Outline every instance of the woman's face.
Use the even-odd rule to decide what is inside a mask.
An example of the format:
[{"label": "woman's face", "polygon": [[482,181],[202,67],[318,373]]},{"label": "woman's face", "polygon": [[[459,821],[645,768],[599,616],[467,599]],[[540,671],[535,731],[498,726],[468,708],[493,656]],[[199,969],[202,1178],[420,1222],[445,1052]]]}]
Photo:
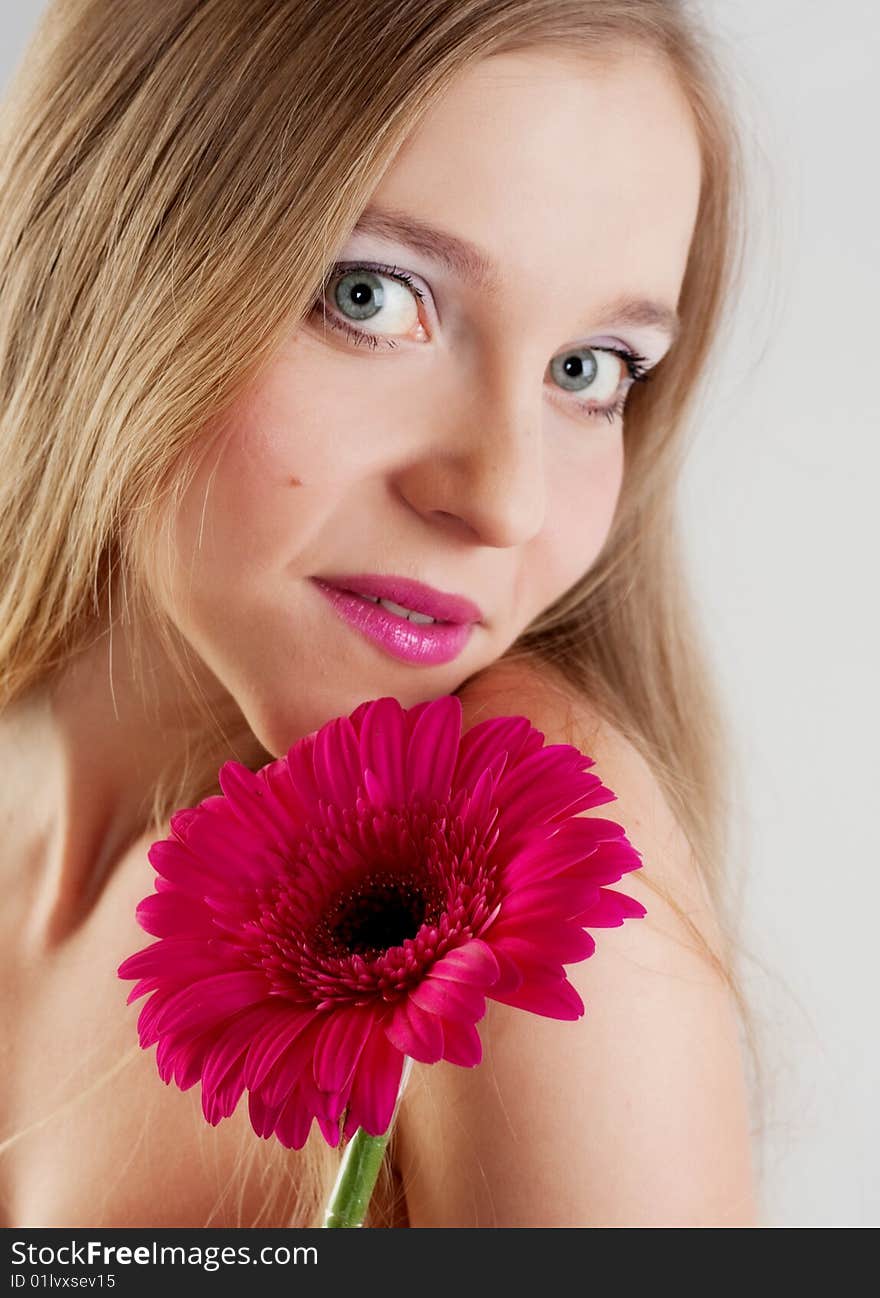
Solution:
[{"label": "woman's face", "polygon": [[[645,55],[628,54],[601,67],[542,50],[490,58],[464,73],[408,140],[375,192],[356,231],[339,255],[317,308],[225,420],[220,454],[207,457],[173,527],[172,613],[174,624],[237,703],[265,748],[279,755],[296,739],[368,699],[392,694],[405,706],[450,692],[503,654],[535,617],[590,569],[607,539],[624,470],[621,407],[631,380],[627,354],[644,370],[656,364],[672,343],[668,323],[678,299],[698,204],[701,160],[689,109],[671,74]],[[315,583],[360,575],[410,579],[478,605],[479,621],[462,629],[417,625],[356,596],[333,600]]]}]

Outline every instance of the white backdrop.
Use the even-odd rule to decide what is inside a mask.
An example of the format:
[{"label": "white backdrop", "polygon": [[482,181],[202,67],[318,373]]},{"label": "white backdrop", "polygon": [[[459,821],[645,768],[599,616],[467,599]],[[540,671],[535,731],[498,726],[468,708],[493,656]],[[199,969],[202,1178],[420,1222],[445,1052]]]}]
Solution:
[{"label": "white backdrop", "polygon": [[780,1227],[851,1227],[880,1225],[876,916],[880,908],[878,837],[869,819],[880,779],[876,739],[880,645],[877,592],[880,397],[876,383],[880,270],[880,178],[875,157],[880,105],[876,65],[880,44],[880,9],[870,0],[842,0],[832,7],[818,0],[704,0],[703,6],[736,73],[753,183],[754,260],[744,299],[705,405],[685,477],[683,500],[689,550],[716,659],[739,733],[744,779],[737,804],[748,834],[747,939],[755,958],[749,984],[762,1024],[771,1105],[762,1145],[765,1221]]},{"label": "white backdrop", "polygon": [[[878,832],[869,819],[880,777],[874,726],[880,721],[876,675],[880,662],[877,591],[880,400],[876,383],[880,260],[877,148],[880,6],[866,0],[701,0],[737,87],[753,182],[753,259],[746,294],[705,397],[683,484],[682,502],[691,561],[717,666],[736,723],[744,777],[737,798],[747,862],[744,893],[748,988],[758,1016],[769,1086],[767,1122],[759,1143],[765,1222],[776,1227],[880,1226],[880,1147],[876,928],[880,905]],[[0,0],[0,89],[8,77],[43,6],[37,0]]]}]

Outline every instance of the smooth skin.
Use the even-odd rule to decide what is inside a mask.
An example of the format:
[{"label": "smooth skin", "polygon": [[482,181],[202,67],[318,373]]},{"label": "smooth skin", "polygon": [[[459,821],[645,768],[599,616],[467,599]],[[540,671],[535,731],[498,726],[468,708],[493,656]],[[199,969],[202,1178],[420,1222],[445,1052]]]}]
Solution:
[{"label": "smooth skin", "polygon": [[[743,1066],[732,1000],[701,938],[714,954],[723,948],[718,923],[690,849],[647,765],[630,743],[561,685],[522,665],[498,664],[462,691],[466,727],[491,716],[522,712],[552,743],[572,743],[595,759],[593,770],[618,798],[586,813],[618,821],[641,854],[643,866],[612,886],[642,902],[648,915],[617,928],[593,930],[597,945],[592,957],[566,970],[585,1005],[585,1016],[574,1022],[558,1022],[490,1001],[479,1027],[484,1062],[473,1071],[449,1064],[415,1065],[398,1113],[401,1166],[410,1226],[507,1227],[753,1227],[759,1225]],[[643,883],[646,874],[684,911],[692,930],[671,905]]]},{"label": "smooth skin", "polygon": [[[560,387],[550,364],[590,345],[599,367],[596,394],[625,393],[627,368],[606,349],[626,347],[656,364],[673,341],[656,325],[626,325],[604,309],[615,298],[645,299],[673,311],[679,295],[699,198],[700,158],[688,106],[670,73],[642,52],[592,63],[540,48],[471,67],[425,117],[384,176],[369,207],[416,219],[476,245],[493,265],[494,287],[481,289],[410,245],[361,230],[340,251],[338,261],[383,263],[405,270],[424,293],[421,303],[396,281],[385,280],[386,307],[361,326],[397,343],[393,350],[357,345],[330,326],[330,293],[208,439],[212,449],[168,533],[173,564],[166,606],[205,694],[223,717],[241,713],[268,751],[281,754],[298,738],[367,699],[393,693],[405,706],[467,686],[467,708],[527,711],[551,743],[561,724],[553,691],[517,669],[491,667],[530,622],[593,565],[610,530],[623,474],[622,418],[591,415],[577,405],[594,394]],[[562,1024],[496,1006],[482,1026],[488,1062],[473,1072],[444,1064],[415,1073],[399,1118],[411,1225],[750,1224],[747,1126],[732,1022],[720,984],[698,957],[681,950],[679,923],[628,877],[665,936],[643,920],[603,934],[597,955],[571,972],[589,1010],[584,1021]],[[36,1118],[59,1099],[58,1077],[83,1082],[131,1045],[138,1006],[125,1011],[114,967],[144,941],[132,911],[154,880],[139,833],[140,791],[177,743],[185,701],[149,625],[113,630],[111,680],[108,636],[100,636],[52,692],[21,701],[0,717],[0,763],[11,776],[0,790],[0,823],[6,835],[3,971],[10,1014],[8,1128]],[[246,1123],[243,1106],[214,1132],[204,1130],[195,1093],[160,1087],[151,1050],[121,1099],[98,1095],[93,1112],[21,1153],[5,1192],[14,1224],[192,1225],[224,1183]],[[344,624],[307,578],[355,570],[401,574],[471,597],[485,613],[460,658],[443,666],[419,667],[395,660]],[[654,872],[694,905],[710,937],[713,922],[682,839],[641,759],[579,703],[567,719],[620,799],[613,807]],[[155,705],[145,710],[133,685],[130,648],[139,643],[155,690]],[[84,1024],[69,1006],[90,1006],[92,1056],[73,1077]],[[153,1114],[146,1148],[128,1127],[139,1103]],[[210,1139],[211,1194],[205,1193],[206,1161],[190,1155]],[[136,1149],[124,1178],[111,1150]],[[94,1152],[82,1163],[83,1132]]]}]

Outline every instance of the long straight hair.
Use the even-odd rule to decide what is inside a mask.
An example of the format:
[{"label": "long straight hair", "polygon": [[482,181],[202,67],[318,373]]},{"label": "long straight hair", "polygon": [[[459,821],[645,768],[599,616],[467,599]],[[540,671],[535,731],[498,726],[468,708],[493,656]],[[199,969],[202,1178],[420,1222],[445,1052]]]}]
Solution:
[{"label": "long straight hair", "polygon": [[[617,511],[606,544],[588,574],[528,627],[506,656],[536,659],[618,728],[642,752],[680,822],[720,915],[730,904],[730,792],[735,756],[688,585],[677,523],[676,488],[696,403],[743,267],[744,170],[725,77],[702,25],[680,0],[248,0],[51,0],[7,93],[0,125],[0,707],[47,683],[109,622],[136,609],[152,616],[183,679],[195,687],[189,664],[178,653],[147,572],[146,555],[160,553],[166,526],[205,452],[205,428],[229,407],[305,316],[333,262],[401,144],[462,69],[487,56],[545,45],[583,56],[584,73],[634,46],[649,50],[673,71],[691,107],[703,159],[697,219],[679,303],[682,333],[651,379],[630,393],[624,428],[625,470]],[[251,733],[230,734],[197,696],[200,719],[183,764],[165,773],[149,792],[146,830],[163,837],[171,811],[217,791],[218,752],[256,767],[270,759]],[[314,1136],[250,1226],[316,1221],[340,1157]],[[753,1048],[752,1024],[736,971],[736,940],[729,918],[725,951],[706,952],[729,983]],[[126,593],[121,611],[109,605],[116,577]]]}]

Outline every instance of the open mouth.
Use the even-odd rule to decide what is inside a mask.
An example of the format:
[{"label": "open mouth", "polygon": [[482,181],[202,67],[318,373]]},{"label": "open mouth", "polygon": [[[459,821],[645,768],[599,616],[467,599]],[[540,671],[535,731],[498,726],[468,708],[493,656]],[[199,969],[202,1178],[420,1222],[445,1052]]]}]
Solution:
[{"label": "open mouth", "polygon": [[417,625],[458,625],[447,621],[440,620],[404,607],[388,599],[365,595],[355,591],[346,590],[345,593],[373,604],[381,605],[386,611]]},{"label": "open mouth", "polygon": [[461,653],[474,631],[474,623],[441,621],[381,597],[366,595],[314,578],[313,582],[342,618],[361,634],[395,658],[422,666],[438,665],[452,661]]}]

